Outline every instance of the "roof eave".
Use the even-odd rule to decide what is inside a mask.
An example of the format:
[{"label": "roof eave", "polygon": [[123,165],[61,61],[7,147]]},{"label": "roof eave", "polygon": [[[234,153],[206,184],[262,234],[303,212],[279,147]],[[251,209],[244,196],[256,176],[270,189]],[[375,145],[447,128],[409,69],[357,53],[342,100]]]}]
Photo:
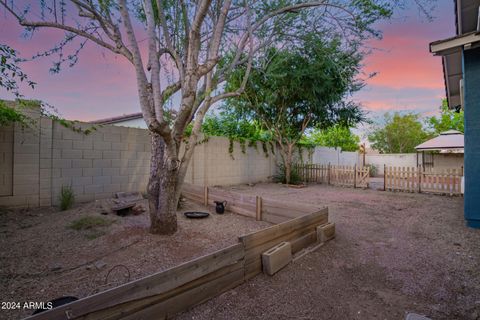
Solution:
[{"label": "roof eave", "polygon": [[133,113],[135,114],[131,114],[113,117],[95,120],[90,122],[90,123],[97,124],[104,124],[104,125],[108,124],[112,124],[124,121],[138,119],[143,117],[142,114],[143,113]]},{"label": "roof eave", "polygon": [[435,55],[445,55],[463,49],[461,48],[468,49],[475,47],[480,46],[480,33],[475,31],[470,33],[458,36],[443,40],[437,41],[430,43],[429,48],[430,46],[430,52]]},{"label": "roof eave", "polygon": [[439,147],[421,148],[414,148],[418,151],[426,151],[443,150],[455,150],[464,149],[464,146],[458,146],[454,147]]}]

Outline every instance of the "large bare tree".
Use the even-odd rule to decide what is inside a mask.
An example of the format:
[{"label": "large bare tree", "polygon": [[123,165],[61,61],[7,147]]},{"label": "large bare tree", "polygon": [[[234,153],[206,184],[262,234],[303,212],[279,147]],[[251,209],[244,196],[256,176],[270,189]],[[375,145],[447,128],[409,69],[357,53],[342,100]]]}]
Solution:
[{"label": "large bare tree", "polygon": [[[152,233],[171,234],[177,230],[176,209],[185,175],[199,135],[204,116],[212,105],[226,98],[238,96],[244,89],[254,55],[267,46],[276,45],[281,46],[285,39],[295,39],[305,32],[316,32],[341,34],[347,46],[349,41],[363,39],[377,34],[371,25],[378,19],[389,16],[392,10],[388,1],[380,0],[276,0],[143,0],[56,0],[26,1],[0,0],[0,5],[31,33],[46,27],[65,31],[65,37],[54,47],[37,56],[58,54],[59,59],[53,69],[58,70],[64,62],[74,64],[80,50],[87,42],[95,44],[125,58],[135,70],[139,100],[143,116],[150,132],[152,149],[150,177],[148,188]],[[242,85],[233,92],[225,92],[223,83],[230,73],[240,66],[246,69]],[[180,101],[173,119],[169,117],[169,106],[173,95]],[[185,129],[192,122],[193,130],[189,137],[184,136]],[[76,44],[80,47],[71,48],[72,53],[66,55],[67,46]]]}]

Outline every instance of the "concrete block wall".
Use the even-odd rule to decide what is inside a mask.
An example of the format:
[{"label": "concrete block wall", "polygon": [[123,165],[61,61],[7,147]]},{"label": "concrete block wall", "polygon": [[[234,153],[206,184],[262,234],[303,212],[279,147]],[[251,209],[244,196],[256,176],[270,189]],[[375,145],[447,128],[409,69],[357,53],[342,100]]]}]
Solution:
[{"label": "concrete block wall", "polygon": [[[25,128],[17,124],[14,125],[13,134],[13,175],[12,184],[13,182],[12,194],[0,197],[0,205],[5,206],[27,206],[34,207],[40,205],[39,196],[41,188],[40,183],[40,134],[40,126],[38,121],[30,128]],[[37,110],[29,110],[25,110],[25,114],[35,120],[40,120],[40,112]]]},{"label": "concrete block wall", "polygon": [[[114,193],[122,191],[146,191],[149,176],[150,156],[150,137],[147,130],[134,128],[107,125],[103,126],[96,126],[96,130],[87,135],[75,131],[47,118],[43,118],[37,113],[32,116],[37,120],[35,126],[30,129],[22,129],[19,125],[14,128],[13,163],[13,190],[11,195],[0,197],[0,206],[16,206],[31,207],[57,205],[62,187],[71,185],[78,203],[111,197]],[[259,142],[257,148],[247,147],[244,154],[239,143],[235,142],[232,157],[229,153],[229,139],[220,137],[211,137],[208,141],[197,146],[187,172],[186,181],[197,185],[229,185],[265,181],[276,173],[275,157],[270,153],[267,158]],[[93,127],[89,124],[78,123],[74,126],[85,129]]]},{"label": "concrete block wall", "polygon": [[197,146],[187,172],[185,181],[191,184],[212,186],[217,185],[230,185],[248,183],[252,183],[269,180],[276,172],[275,156],[269,152],[267,157],[260,142],[258,142],[256,148],[246,146],[244,153],[239,142],[233,142],[233,151],[230,155],[229,149],[230,143],[229,139],[222,137],[209,137],[208,141]]},{"label": "concrete block wall", "polygon": [[[112,126],[99,126],[89,135],[78,133],[57,123],[53,123],[51,158],[52,167],[51,178],[51,196],[52,204],[57,204],[62,186],[71,186],[75,194],[77,201],[81,202],[110,197],[116,192],[125,191],[145,191],[148,179],[150,160],[150,139],[147,130]],[[82,124],[82,128],[88,128],[88,124]]]}]

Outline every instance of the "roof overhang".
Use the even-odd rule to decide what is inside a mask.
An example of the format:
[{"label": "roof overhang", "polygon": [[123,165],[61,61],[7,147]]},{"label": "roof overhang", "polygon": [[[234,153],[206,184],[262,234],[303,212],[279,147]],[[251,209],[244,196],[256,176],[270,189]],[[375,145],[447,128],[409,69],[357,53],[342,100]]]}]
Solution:
[{"label": "roof overhang", "polygon": [[416,148],[417,152],[426,151],[434,151],[451,150],[456,150],[461,151],[459,150],[464,150],[464,148],[463,146],[459,146],[457,147],[435,148]]},{"label": "roof overhang", "polygon": [[428,140],[415,147],[416,151],[425,151],[456,150],[464,148],[464,136],[461,132],[454,130],[450,130],[443,132],[438,136]]},{"label": "roof overhang", "polygon": [[434,42],[430,44],[430,52],[434,54],[443,56],[442,60],[445,82],[446,93],[449,107],[452,108],[462,105],[461,96],[462,98],[461,91],[462,90],[460,82],[463,77],[462,64],[462,51],[478,47],[480,47],[480,33],[476,32],[473,32],[448,39]]},{"label": "roof overhang", "polygon": [[430,52],[436,55],[441,55],[443,56],[461,51],[463,49],[467,50],[476,47],[480,46],[480,32],[474,31],[469,33],[458,36],[444,40],[437,41],[430,43]]},{"label": "roof overhang", "polygon": [[463,78],[462,63],[462,51],[472,49],[480,46],[480,0],[455,0],[455,20],[457,36],[445,40],[435,41],[430,44],[430,52],[435,55],[442,56],[443,67],[445,83],[446,94],[448,101],[449,108],[456,108],[462,105],[461,96],[461,79]]},{"label": "roof overhang", "polygon": [[461,35],[475,30],[480,31],[479,22],[480,12],[479,8],[480,4],[479,0],[455,0],[455,7],[456,27],[457,35]]},{"label": "roof overhang", "polygon": [[139,119],[143,118],[141,111],[140,113],[136,113],[124,115],[113,117],[95,120],[89,123],[106,125],[109,124],[114,124],[120,122],[137,119]]}]

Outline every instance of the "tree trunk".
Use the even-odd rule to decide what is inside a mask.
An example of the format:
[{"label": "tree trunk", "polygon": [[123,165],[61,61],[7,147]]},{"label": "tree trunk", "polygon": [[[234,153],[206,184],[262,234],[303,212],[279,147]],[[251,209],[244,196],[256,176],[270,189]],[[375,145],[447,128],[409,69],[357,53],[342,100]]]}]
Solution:
[{"label": "tree trunk", "polygon": [[284,167],[285,171],[285,182],[286,184],[290,184],[291,180],[292,164],[293,152],[293,144],[288,144],[285,146],[282,144],[280,144],[280,153]]},{"label": "tree trunk", "polygon": [[291,171],[291,164],[287,162],[284,164],[285,168],[285,176],[287,186],[289,183],[290,185]]},{"label": "tree trunk", "polygon": [[287,145],[287,149],[284,166],[285,166],[285,172],[286,180],[286,184],[290,184],[291,180],[292,161],[292,145],[288,144],[290,145]]},{"label": "tree trunk", "polygon": [[180,194],[181,183],[178,183],[178,179],[179,166],[171,163],[171,158],[165,146],[165,142],[161,136],[151,132],[152,145],[150,171],[150,176],[148,186],[148,192],[150,215],[151,224],[150,225],[150,232],[154,234],[174,234],[177,230],[177,219],[176,214],[178,202]]}]

